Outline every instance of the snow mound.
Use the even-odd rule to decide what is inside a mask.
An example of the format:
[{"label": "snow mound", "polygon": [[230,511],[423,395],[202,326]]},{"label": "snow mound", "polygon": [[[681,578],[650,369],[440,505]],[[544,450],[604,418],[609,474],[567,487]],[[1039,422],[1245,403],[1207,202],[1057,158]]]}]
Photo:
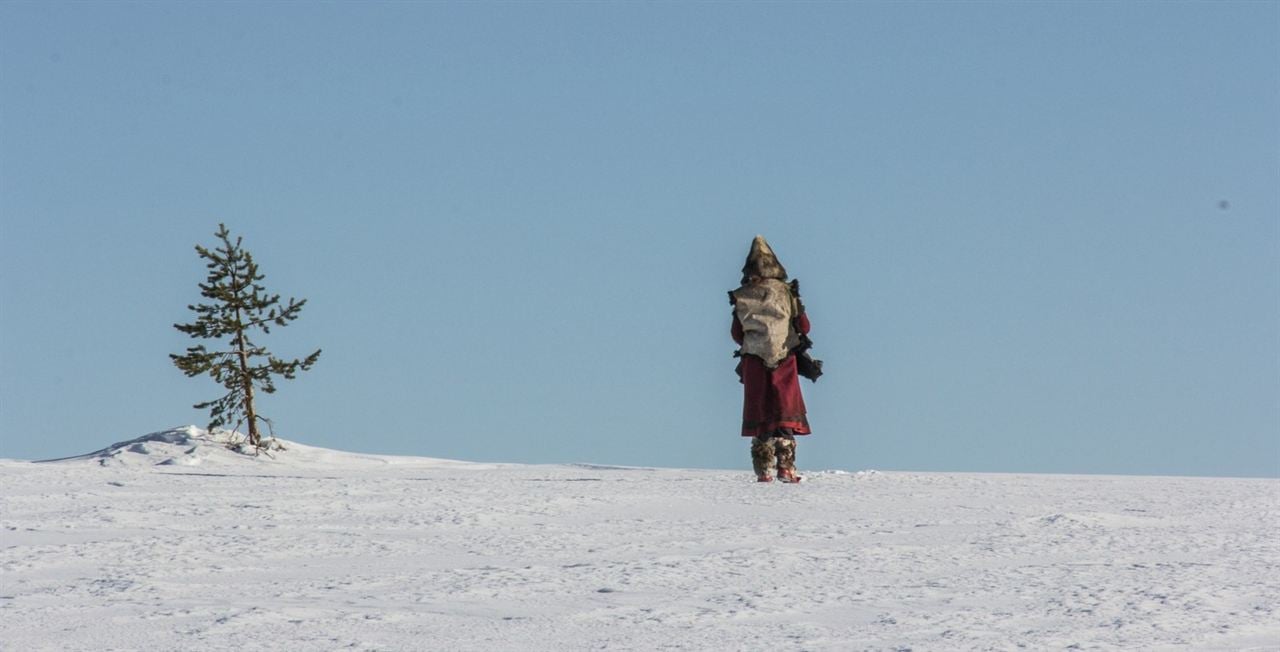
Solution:
[{"label": "snow mound", "polygon": [[183,466],[199,466],[225,456],[242,456],[228,448],[234,441],[243,441],[242,437],[226,432],[210,433],[195,426],[188,426],[148,434],[134,439],[116,443],[97,451],[83,455],[44,461],[49,462],[93,462],[104,467]]},{"label": "snow mound", "polygon": [[416,469],[423,468],[451,468],[490,469],[508,465],[482,464],[424,457],[392,456],[361,454],[310,446],[282,439],[272,439],[269,449],[257,451],[245,444],[247,438],[239,432],[220,430],[211,432],[192,425],[152,433],[134,439],[118,442],[100,450],[83,455],[41,461],[41,463],[91,463],[104,467],[127,468],[196,469],[213,467],[224,473],[230,467],[243,471],[257,473],[279,471],[336,471],[345,469],[394,468]]}]

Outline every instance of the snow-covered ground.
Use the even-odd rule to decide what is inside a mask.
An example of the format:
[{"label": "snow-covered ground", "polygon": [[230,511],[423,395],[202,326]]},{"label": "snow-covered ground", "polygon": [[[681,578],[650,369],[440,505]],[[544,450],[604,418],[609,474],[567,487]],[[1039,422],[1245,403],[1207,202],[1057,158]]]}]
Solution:
[{"label": "snow-covered ground", "polygon": [[79,458],[43,463],[0,460],[0,648],[7,650],[651,650],[1280,649],[1280,481],[1268,479],[811,472],[803,485],[756,484],[748,471],[476,464],[433,459],[352,454],[291,444],[273,459],[234,454],[192,427],[153,435]]}]

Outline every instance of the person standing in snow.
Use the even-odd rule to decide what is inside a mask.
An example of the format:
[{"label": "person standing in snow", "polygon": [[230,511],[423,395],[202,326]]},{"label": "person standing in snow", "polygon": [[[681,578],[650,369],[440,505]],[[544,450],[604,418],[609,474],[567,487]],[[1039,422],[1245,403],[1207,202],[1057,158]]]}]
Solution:
[{"label": "person standing in snow", "polygon": [[741,357],[737,372],[744,389],[742,436],[752,438],[751,455],[758,482],[771,482],[776,467],[778,480],[797,483],[800,479],[795,468],[796,436],[811,434],[799,382],[796,350],[810,330],[810,324],[799,299],[798,282],[787,283],[788,274],[764,238],[756,235],[742,271],[741,287],[728,293],[734,309],[731,334],[740,347],[736,355]]}]

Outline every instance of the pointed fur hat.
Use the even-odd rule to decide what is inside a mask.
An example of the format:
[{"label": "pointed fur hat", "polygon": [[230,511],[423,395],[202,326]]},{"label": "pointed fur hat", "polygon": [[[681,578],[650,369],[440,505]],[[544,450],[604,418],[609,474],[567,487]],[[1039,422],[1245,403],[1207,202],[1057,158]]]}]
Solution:
[{"label": "pointed fur hat", "polygon": [[783,281],[787,280],[788,274],[763,236],[757,235],[754,239],[742,271],[743,275],[742,284],[747,284],[752,277],[777,279]]}]

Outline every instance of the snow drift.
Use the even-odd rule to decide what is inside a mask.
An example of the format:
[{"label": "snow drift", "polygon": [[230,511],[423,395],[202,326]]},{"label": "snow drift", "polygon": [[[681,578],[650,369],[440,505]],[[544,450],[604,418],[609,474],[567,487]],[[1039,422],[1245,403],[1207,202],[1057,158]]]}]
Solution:
[{"label": "snow drift", "polygon": [[201,467],[228,467],[244,471],[269,474],[275,471],[316,471],[397,467],[420,468],[498,468],[503,465],[481,464],[434,458],[360,454],[310,446],[278,438],[263,439],[273,444],[271,448],[256,452],[245,444],[246,437],[240,433],[229,431],[211,432],[192,425],[153,433],[113,444],[105,448],[88,454],[51,460],[43,460],[38,463],[63,463],[92,462],[105,467],[140,468],[155,466]]}]

